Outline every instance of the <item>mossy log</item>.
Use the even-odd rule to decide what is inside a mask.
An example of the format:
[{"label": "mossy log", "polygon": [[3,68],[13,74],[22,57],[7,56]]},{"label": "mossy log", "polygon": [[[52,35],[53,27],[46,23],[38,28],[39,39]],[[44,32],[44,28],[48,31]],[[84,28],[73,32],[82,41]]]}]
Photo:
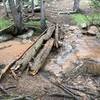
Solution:
[{"label": "mossy log", "polygon": [[5,33],[8,34],[13,34],[13,33],[15,29],[14,23],[13,25],[11,25],[4,29],[0,30],[0,35],[5,34]]}]

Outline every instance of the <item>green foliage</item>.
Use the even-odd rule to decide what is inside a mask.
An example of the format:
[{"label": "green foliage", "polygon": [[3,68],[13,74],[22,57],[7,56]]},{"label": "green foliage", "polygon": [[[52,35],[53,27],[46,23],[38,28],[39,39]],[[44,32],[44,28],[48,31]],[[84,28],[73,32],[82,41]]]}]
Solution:
[{"label": "green foliage", "polygon": [[78,26],[82,26],[83,24],[87,26],[92,24],[96,25],[100,25],[100,14],[99,13],[95,13],[90,15],[78,14],[73,14],[72,16],[73,22],[77,24]]},{"label": "green foliage", "polygon": [[81,25],[84,23],[86,24],[90,24],[89,23],[86,17],[84,16],[86,15],[80,14],[73,14],[72,16],[73,22],[80,26]]},{"label": "green foliage", "polygon": [[39,29],[40,25],[40,21],[35,21],[31,20],[26,23],[24,24],[29,26],[38,27]]},{"label": "green foliage", "polygon": [[40,25],[40,20],[38,21],[31,20],[26,23],[25,24],[26,28],[27,26],[30,27],[34,27],[35,29],[35,31],[34,35],[40,35],[40,34],[42,31]]},{"label": "green foliage", "polygon": [[100,0],[91,0],[91,2],[90,6],[92,6],[92,8],[93,12],[90,14],[84,15],[86,14],[78,14],[80,13],[74,14],[72,15],[73,23],[74,21],[77,25],[82,26],[84,24],[86,26],[93,24],[96,25],[100,25]]},{"label": "green foliage", "polygon": [[5,28],[11,25],[13,23],[11,21],[3,18],[0,18],[0,30]]},{"label": "green foliage", "polygon": [[92,2],[91,3],[91,7],[92,5],[95,9],[100,8],[100,0],[91,0]]}]

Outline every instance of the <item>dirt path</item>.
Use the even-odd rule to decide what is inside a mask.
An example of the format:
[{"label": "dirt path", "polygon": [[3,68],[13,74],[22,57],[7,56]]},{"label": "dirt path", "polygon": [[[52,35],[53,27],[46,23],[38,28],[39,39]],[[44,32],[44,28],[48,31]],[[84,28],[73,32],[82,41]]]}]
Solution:
[{"label": "dirt path", "polygon": [[7,64],[17,57],[21,55],[32,43],[28,43],[22,44],[21,42],[14,40],[12,40],[7,42],[1,43],[0,44],[0,49],[1,47],[0,52],[0,64]]},{"label": "dirt path", "polygon": [[[71,20],[73,20],[69,17],[71,16],[67,14],[61,14],[60,16],[59,12],[69,12],[73,10],[73,1],[75,0],[52,0],[52,2],[50,1],[49,0],[46,4],[46,15],[49,21],[56,23],[58,22],[60,24],[72,24]],[[88,12],[90,12],[92,10],[89,5],[90,5],[89,2],[90,4],[90,0],[81,0],[80,4],[80,8],[85,11]]]}]

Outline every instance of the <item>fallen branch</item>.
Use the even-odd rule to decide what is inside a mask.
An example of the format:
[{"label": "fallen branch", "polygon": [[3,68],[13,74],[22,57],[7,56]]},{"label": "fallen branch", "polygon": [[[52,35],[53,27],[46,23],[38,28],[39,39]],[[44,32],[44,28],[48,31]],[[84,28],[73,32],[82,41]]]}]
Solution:
[{"label": "fallen branch", "polygon": [[65,12],[58,12],[59,16],[61,14],[66,14],[70,15],[71,14],[75,14],[77,12],[75,11],[69,11]]},{"label": "fallen branch", "polygon": [[34,60],[34,63],[32,67],[31,65],[31,74],[34,75],[36,74],[43,65],[50,52],[52,48],[54,43],[54,39],[50,38],[52,39],[49,39],[46,43],[43,48]]},{"label": "fallen branch", "polygon": [[2,85],[0,83],[0,91],[5,94],[8,95],[8,94]]},{"label": "fallen branch", "polygon": [[66,98],[69,99],[67,98],[73,99],[73,97],[67,94],[55,93],[48,95],[51,97],[59,97]]},{"label": "fallen branch", "polygon": [[75,100],[79,99],[80,95],[77,94],[73,91],[66,87],[62,84],[60,83],[55,79],[56,80],[50,80],[51,83],[58,87],[66,93],[73,97]]},{"label": "fallen branch", "polygon": [[58,24],[56,25],[55,36],[55,45],[57,49],[59,46],[59,35],[58,37],[59,29]]},{"label": "fallen branch", "polygon": [[0,47],[0,50],[13,46],[11,45],[6,45],[8,46],[4,46]]}]

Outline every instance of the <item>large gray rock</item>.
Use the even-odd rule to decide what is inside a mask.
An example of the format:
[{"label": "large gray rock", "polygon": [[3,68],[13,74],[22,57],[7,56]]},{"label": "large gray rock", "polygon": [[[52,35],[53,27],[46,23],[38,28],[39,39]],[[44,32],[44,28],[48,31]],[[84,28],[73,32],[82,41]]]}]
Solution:
[{"label": "large gray rock", "polygon": [[28,39],[32,37],[34,33],[34,31],[33,30],[29,30],[27,33],[20,35],[17,36],[18,38],[23,39]]},{"label": "large gray rock", "polygon": [[10,40],[14,37],[13,36],[9,34],[4,34],[0,35],[0,42],[2,42]]},{"label": "large gray rock", "polygon": [[88,28],[88,33],[92,35],[95,35],[99,33],[99,31],[97,27],[95,26],[90,26],[89,30]]}]

